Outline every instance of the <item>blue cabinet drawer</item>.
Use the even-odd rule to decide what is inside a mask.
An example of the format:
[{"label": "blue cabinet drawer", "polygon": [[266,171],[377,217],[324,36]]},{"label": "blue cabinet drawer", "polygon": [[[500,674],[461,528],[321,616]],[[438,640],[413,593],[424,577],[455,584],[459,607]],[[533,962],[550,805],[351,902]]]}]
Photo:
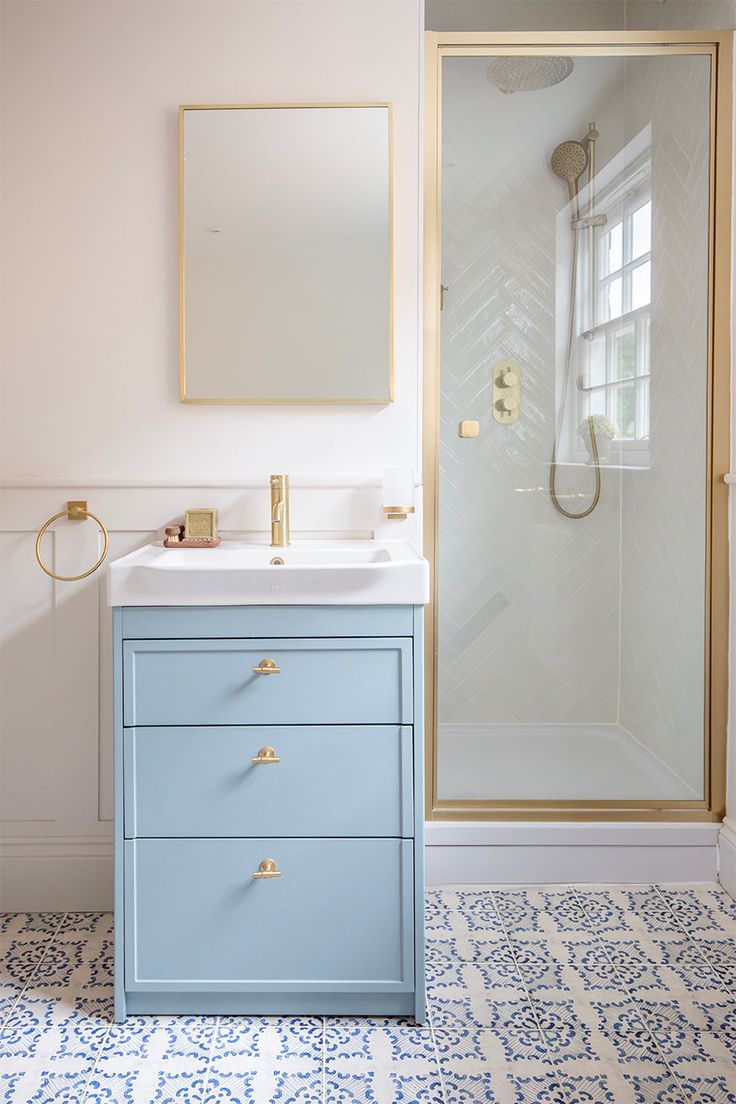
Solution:
[{"label": "blue cabinet drawer", "polygon": [[[128,990],[182,991],[339,992],[411,992],[414,983],[413,846],[410,841],[391,839],[258,839],[146,839],[125,841],[125,985]],[[264,859],[274,859],[282,876],[265,879],[252,878]]]},{"label": "blue cabinet drawer", "polygon": [[[413,800],[412,727],[402,726],[334,726],[282,727],[162,727],[126,729],[124,733],[125,837],[273,836],[413,836]],[[273,751],[278,761],[251,762],[264,749]]]},{"label": "blue cabinet drawer", "polygon": [[[123,644],[123,717],[125,726],[186,725],[410,724],[412,720],[412,642],[411,638],[323,639],[265,638],[258,640],[126,640]],[[255,673],[254,668],[268,669],[271,662],[279,670],[275,673]]]}]

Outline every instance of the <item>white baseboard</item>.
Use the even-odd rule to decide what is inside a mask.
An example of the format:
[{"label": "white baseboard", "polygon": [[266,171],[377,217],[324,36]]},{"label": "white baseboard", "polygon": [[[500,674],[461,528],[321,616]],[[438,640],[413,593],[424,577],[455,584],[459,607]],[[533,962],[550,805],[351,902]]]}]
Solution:
[{"label": "white baseboard", "polygon": [[112,840],[108,838],[77,838],[30,837],[5,840],[0,847],[0,910],[9,912],[24,911],[108,911],[112,909],[113,895],[113,859]]},{"label": "white baseboard", "polygon": [[426,825],[426,876],[428,885],[497,883],[504,884],[537,884],[567,882],[609,883],[624,882],[713,882],[717,876],[717,842],[720,824],[658,823],[483,822],[433,822]]},{"label": "white baseboard", "polygon": [[723,887],[732,897],[736,898],[736,824],[727,817],[721,826],[718,838],[719,868],[719,880]]}]

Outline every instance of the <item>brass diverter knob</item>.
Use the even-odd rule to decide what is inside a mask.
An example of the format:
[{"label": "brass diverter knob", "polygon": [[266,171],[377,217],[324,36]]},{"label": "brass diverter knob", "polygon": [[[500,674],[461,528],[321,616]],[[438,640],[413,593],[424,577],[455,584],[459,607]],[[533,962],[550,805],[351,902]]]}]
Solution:
[{"label": "brass diverter knob", "polygon": [[499,423],[509,425],[519,419],[521,403],[520,380],[520,373],[518,365],[513,360],[506,360],[496,364],[493,369],[492,376],[492,411],[494,419]]},{"label": "brass diverter knob", "polygon": [[280,673],[282,671],[273,658],[264,658],[257,665],[253,667],[253,673],[259,675],[268,675]]},{"label": "brass diverter knob", "polygon": [[276,861],[272,859],[263,859],[260,863],[257,871],[252,872],[252,877],[256,879],[262,879],[277,878],[281,877],[281,871],[278,870]]},{"label": "brass diverter knob", "polygon": [[280,757],[276,755],[275,750],[269,746],[265,746],[260,749],[257,755],[252,757],[252,764],[261,764],[280,763]]}]

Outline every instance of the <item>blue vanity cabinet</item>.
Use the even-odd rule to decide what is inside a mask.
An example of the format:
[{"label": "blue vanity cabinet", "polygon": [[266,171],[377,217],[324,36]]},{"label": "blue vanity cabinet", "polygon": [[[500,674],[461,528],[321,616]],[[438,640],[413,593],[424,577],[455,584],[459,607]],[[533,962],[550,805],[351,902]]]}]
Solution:
[{"label": "blue vanity cabinet", "polygon": [[424,1021],[423,856],[422,607],[127,607],[114,610],[115,792],[115,1010],[118,1021],[130,1013],[409,1015]]}]

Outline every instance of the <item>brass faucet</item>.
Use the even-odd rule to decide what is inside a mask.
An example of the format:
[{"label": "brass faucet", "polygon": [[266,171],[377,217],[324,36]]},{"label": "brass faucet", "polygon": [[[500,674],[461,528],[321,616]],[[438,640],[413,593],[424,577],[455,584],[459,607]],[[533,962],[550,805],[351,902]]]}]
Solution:
[{"label": "brass faucet", "polygon": [[288,475],[282,474],[270,475],[271,503],[271,545],[277,547],[284,547],[290,544],[289,503],[289,482]]}]

